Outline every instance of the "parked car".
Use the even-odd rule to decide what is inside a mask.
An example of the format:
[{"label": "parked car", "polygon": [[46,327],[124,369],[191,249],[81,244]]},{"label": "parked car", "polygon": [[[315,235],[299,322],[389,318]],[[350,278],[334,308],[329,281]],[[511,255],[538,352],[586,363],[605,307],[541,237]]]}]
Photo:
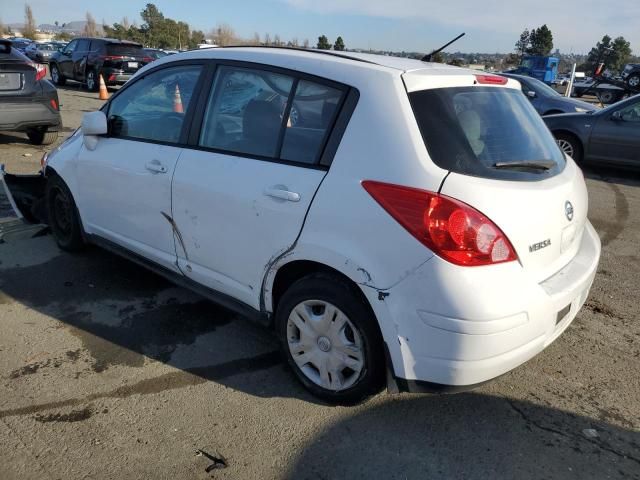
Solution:
[{"label": "parked car", "polygon": [[61,121],[57,91],[55,87],[45,79],[46,69],[44,65],[36,64],[19,51],[13,48],[11,41],[0,39],[0,130],[25,132],[32,143],[37,144],[50,144],[56,140]]},{"label": "parked car", "polygon": [[563,96],[555,90],[544,83],[534,78],[527,76],[503,73],[502,76],[520,81],[522,91],[540,115],[545,115],[561,113],[566,113],[594,111],[597,107],[586,102]]},{"label": "parked car", "polygon": [[12,48],[19,51],[23,53],[30,44],[34,43],[33,40],[28,39],[24,38],[14,38],[12,39],[11,40],[12,44]]},{"label": "parked car", "polygon": [[543,118],[554,135],[559,145],[564,152],[578,162],[592,162],[619,166],[640,167],[640,94],[596,112],[585,114],[577,114],[555,115]]},{"label": "parked car", "polygon": [[162,50],[158,49],[148,48],[144,48],[143,50],[146,55],[147,56],[154,60],[156,60],[165,56],[169,55],[168,53]]},{"label": "parked car", "polygon": [[[512,79],[454,67],[384,56],[256,47],[202,49],[164,58],[142,69],[97,112],[85,113],[80,130],[43,160],[45,193],[53,235],[61,249],[80,250],[86,241],[106,247],[255,320],[274,327],[289,364],[302,384],[317,396],[333,402],[354,402],[379,389],[385,381],[407,391],[466,388],[507,372],[539,353],[568,327],[586,299],[597,268],[600,240],[587,218],[587,191],[580,169],[560,151],[548,129]],[[291,106],[318,102],[321,107],[299,109],[309,115],[304,126],[288,122]],[[255,96],[239,110],[237,100],[245,90]]]},{"label": "parked car", "polygon": [[623,70],[621,78],[626,83],[628,87],[637,91],[640,91],[640,64],[627,64]]},{"label": "parked car", "polygon": [[26,56],[39,63],[48,63],[53,53],[58,50],[54,44],[48,43],[40,43],[34,42],[27,46],[24,52]]},{"label": "parked car", "polygon": [[140,44],[123,40],[104,38],[78,38],[73,40],[62,50],[53,54],[50,60],[50,69],[52,82],[57,85],[64,85],[68,79],[84,83],[89,91],[97,91],[99,87],[99,78],[101,74],[107,86],[124,84],[137,71],[152,60],[144,51]]}]

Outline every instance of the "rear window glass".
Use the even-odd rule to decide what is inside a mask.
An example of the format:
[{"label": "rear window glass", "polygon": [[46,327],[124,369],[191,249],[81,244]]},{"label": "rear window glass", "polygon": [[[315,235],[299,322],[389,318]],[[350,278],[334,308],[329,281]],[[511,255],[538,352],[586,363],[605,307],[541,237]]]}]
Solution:
[{"label": "rear window glass", "polygon": [[[539,180],[559,173],[564,167],[564,157],[543,121],[520,91],[508,88],[484,87],[457,87],[425,90],[409,93],[410,101],[430,157],[440,167],[454,172],[482,177],[521,180]],[[504,164],[516,162],[537,162],[544,161],[552,167],[547,170],[535,170],[531,168],[504,168]]]},{"label": "rear window glass", "polygon": [[110,55],[117,55],[138,56],[144,54],[142,47],[133,45],[115,44],[107,44],[107,53]]}]

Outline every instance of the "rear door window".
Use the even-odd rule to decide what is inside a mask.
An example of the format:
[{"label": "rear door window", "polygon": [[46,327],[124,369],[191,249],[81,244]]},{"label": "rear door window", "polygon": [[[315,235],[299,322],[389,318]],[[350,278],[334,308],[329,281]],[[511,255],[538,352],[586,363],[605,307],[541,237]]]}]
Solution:
[{"label": "rear door window", "polygon": [[245,154],[273,158],[277,156],[278,145],[283,124],[283,118],[294,81],[292,77],[262,70],[237,67],[220,66],[218,70],[205,115],[201,136],[199,142],[200,146]]},{"label": "rear door window", "polygon": [[[520,91],[511,88],[479,87],[473,86],[423,90],[409,93],[410,101],[425,144],[431,158],[440,167],[454,172],[488,178],[498,178],[518,180],[539,180],[557,174],[564,168],[565,159],[543,121]],[[544,162],[549,168],[542,170],[524,167],[509,168],[505,163]]]}]

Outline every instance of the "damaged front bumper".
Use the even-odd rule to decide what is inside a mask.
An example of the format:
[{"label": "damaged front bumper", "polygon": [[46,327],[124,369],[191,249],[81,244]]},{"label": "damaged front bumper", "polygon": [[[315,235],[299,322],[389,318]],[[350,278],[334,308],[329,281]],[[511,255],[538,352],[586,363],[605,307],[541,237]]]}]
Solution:
[{"label": "damaged front bumper", "polygon": [[30,175],[22,175],[6,173],[3,164],[0,164],[0,219],[17,219],[27,223],[48,223],[45,200],[46,178],[42,172]]}]

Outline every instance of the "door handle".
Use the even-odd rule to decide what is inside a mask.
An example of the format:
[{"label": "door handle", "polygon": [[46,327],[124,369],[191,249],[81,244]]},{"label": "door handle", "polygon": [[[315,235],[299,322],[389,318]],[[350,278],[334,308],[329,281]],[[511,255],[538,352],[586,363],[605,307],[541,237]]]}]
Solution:
[{"label": "door handle", "polygon": [[166,173],[167,171],[166,167],[163,166],[160,162],[156,160],[151,160],[153,161],[148,162],[145,164],[145,168],[150,171],[156,173]]},{"label": "door handle", "polygon": [[267,188],[265,189],[264,194],[273,198],[294,202],[300,201],[300,194],[296,192],[289,191],[286,187],[278,185],[273,187]]}]

